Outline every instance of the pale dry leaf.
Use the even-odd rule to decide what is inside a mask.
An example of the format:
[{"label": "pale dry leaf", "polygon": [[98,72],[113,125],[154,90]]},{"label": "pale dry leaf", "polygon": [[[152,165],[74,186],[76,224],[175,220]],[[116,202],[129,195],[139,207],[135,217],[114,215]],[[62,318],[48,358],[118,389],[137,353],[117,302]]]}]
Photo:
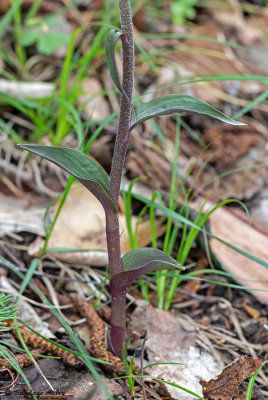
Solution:
[{"label": "pale dry leaf", "polygon": [[[104,266],[108,264],[108,255],[106,251],[97,251],[91,250],[89,251],[81,251],[73,252],[63,251],[61,252],[53,251],[52,255],[58,260],[64,262],[71,264],[86,265],[93,265],[96,267],[100,266]],[[39,257],[43,249],[45,242],[41,237],[37,237],[28,247],[28,255],[32,257]]]},{"label": "pale dry leaf", "polygon": [[268,226],[268,187],[266,184],[266,186],[254,199],[253,205],[251,208],[251,216],[255,218],[259,221],[267,226]]},{"label": "pale dry leaf", "polygon": [[24,232],[28,232],[33,233],[40,235],[44,235],[43,217],[45,210],[44,208],[29,206],[29,202],[27,198],[18,198],[7,196],[0,194],[0,237],[14,233]]},{"label": "pale dry leaf", "polygon": [[[254,228],[248,221],[246,214],[242,212],[237,213],[236,209],[230,209],[222,207],[212,213],[209,219],[210,225],[210,230],[213,235],[266,262],[268,262],[268,236],[261,231]],[[233,275],[236,281],[242,285],[247,287],[257,289],[249,292],[263,302],[268,303],[268,268],[265,267],[249,259],[217,240],[212,238],[209,243],[213,253],[224,269]],[[203,200],[201,199],[189,205],[196,210],[200,209]],[[214,205],[208,201],[203,212],[206,212],[214,206]]]},{"label": "pale dry leaf", "polygon": [[102,94],[103,89],[99,81],[95,78],[89,78],[85,80],[82,88],[83,94],[79,97],[78,101],[78,105],[81,106],[85,104],[83,111],[86,114],[87,118],[91,118],[96,121],[105,119],[109,117],[110,113],[109,106],[106,100]]},{"label": "pale dry leaf", "polygon": [[[53,252],[53,256],[67,262],[78,262],[82,264],[104,266],[108,264],[106,240],[106,224],[104,211],[99,201],[82,186],[76,186],[69,194],[63,207],[48,243],[48,248],[79,249],[84,249],[84,251],[78,252]],[[140,222],[138,226],[138,243],[139,247],[145,247],[151,242],[150,225],[149,220]],[[121,236],[120,237],[122,254],[126,253],[130,250],[129,239],[126,224],[125,216],[120,213],[119,218]],[[33,243],[29,249],[29,253],[33,256],[39,254],[42,247],[42,242],[39,238],[37,242]],[[156,237],[161,236],[165,230],[165,226],[156,224]],[[54,216],[59,205],[59,201],[55,203],[53,210]],[[133,231],[137,221],[137,217],[132,217]]]},{"label": "pale dry leaf", "polygon": [[[201,389],[199,383],[200,377],[207,379],[214,374],[219,373],[221,366],[209,353],[199,350],[195,345],[195,333],[192,326],[181,319],[164,310],[156,309],[144,301],[137,301],[138,306],[131,316],[128,326],[129,332],[128,337],[135,342],[138,337],[146,337],[145,347],[149,363],[159,363],[163,362],[170,363],[183,363],[183,365],[168,364],[162,365],[156,365],[147,369],[148,373],[152,376],[177,384],[201,395]],[[192,395],[177,388],[165,385],[166,389],[174,399],[183,400],[192,400]]]}]

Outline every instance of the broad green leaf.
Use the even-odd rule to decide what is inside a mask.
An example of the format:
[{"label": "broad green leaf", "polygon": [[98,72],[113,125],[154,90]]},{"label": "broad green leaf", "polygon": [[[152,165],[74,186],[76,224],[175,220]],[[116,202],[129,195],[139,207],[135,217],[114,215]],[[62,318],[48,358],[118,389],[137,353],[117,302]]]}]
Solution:
[{"label": "broad green leaf", "polygon": [[171,257],[162,251],[154,248],[141,248],[139,249],[135,249],[131,251],[122,257],[122,263],[123,271],[113,276],[110,283],[123,290],[129,288],[133,282],[135,280],[141,276],[150,272],[161,270],[182,270],[185,268],[179,264]]},{"label": "broad green leaf", "polygon": [[53,53],[57,48],[61,48],[69,44],[70,38],[70,34],[64,33],[60,31],[60,21],[54,16],[45,18],[37,18],[35,23],[28,23],[22,33],[21,42],[23,46],[28,46],[36,43],[37,49],[40,53],[48,55]]},{"label": "broad green leaf", "polygon": [[38,51],[42,54],[49,55],[53,53],[56,49],[61,48],[68,45],[68,44],[70,40],[70,35],[60,32],[48,32],[50,33],[36,35],[36,46]]},{"label": "broad green leaf", "polygon": [[97,197],[104,207],[115,209],[115,206],[113,201],[108,193],[109,178],[108,176],[101,166],[92,160],[80,151],[69,148],[52,146],[34,145],[17,145],[20,147],[46,159],[59,166],[68,172],[81,182],[85,187]]},{"label": "broad green leaf", "polygon": [[132,116],[130,131],[138,124],[146,120],[159,116],[186,112],[202,114],[219,120],[232,125],[244,125],[243,123],[233,120],[211,106],[207,103],[197,99],[191,96],[185,95],[170,95],[166,96],[162,96],[140,106],[138,106]]},{"label": "broad green leaf", "polygon": [[107,33],[105,43],[105,50],[107,62],[112,79],[114,83],[117,88],[124,96],[129,103],[130,103],[130,101],[123,88],[120,81],[119,76],[118,70],[115,57],[115,51],[116,43],[119,37],[123,36],[122,32],[119,32],[113,29],[112,29]]}]

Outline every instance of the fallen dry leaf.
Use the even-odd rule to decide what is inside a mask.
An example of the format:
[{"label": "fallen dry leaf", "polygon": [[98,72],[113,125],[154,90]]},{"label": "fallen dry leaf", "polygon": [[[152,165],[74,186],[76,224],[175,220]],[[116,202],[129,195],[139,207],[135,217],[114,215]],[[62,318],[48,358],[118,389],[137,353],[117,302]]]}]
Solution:
[{"label": "fallen dry leaf", "polygon": [[221,374],[219,374],[216,378],[209,381],[200,380],[200,383],[203,389],[203,394],[206,400],[228,400],[233,397],[237,400],[244,400],[245,396],[241,387],[241,384],[247,379],[251,377],[262,364],[262,359],[254,359],[250,357],[244,355],[235,359],[232,363],[225,367]]},{"label": "fallen dry leaf", "polygon": [[[263,15],[255,16],[248,18],[244,18],[242,11],[238,9],[234,10],[226,11],[222,10],[219,13],[217,9],[210,8],[208,13],[212,14],[214,21],[226,28],[236,29],[237,33],[237,37],[243,45],[248,46],[255,44],[263,39],[265,30],[267,27],[267,18]],[[244,28],[246,24],[246,29]]]},{"label": "fallen dry leaf", "polygon": [[89,78],[84,82],[82,90],[83,90],[83,95],[80,96],[78,100],[78,106],[85,105],[83,110],[85,114],[86,114],[88,118],[92,118],[94,120],[102,120],[109,117],[110,113],[109,106],[106,100],[102,94],[103,89],[99,81],[95,78]]},{"label": "fallen dry leaf", "polygon": [[[249,223],[245,213],[229,208],[221,207],[211,214],[209,219],[210,225],[210,230],[213,235],[262,260],[268,263],[268,235],[257,229]],[[268,303],[268,294],[267,290],[268,276],[268,269],[254,261],[246,257],[227,246],[216,239],[212,238],[209,243],[213,253],[224,269],[233,275],[235,280],[245,287],[253,288],[258,290],[251,290],[250,293],[262,301]],[[199,198],[195,203],[191,203],[192,208],[199,210],[203,199]],[[214,206],[208,201],[203,211],[206,212]]]},{"label": "fallen dry leaf", "polygon": [[[48,248],[64,248],[89,249],[81,253],[53,253],[54,258],[60,254],[62,259],[69,262],[74,262],[81,261],[82,264],[87,264],[94,265],[94,253],[95,253],[97,265],[107,265],[106,244],[106,224],[104,211],[99,201],[82,186],[77,186],[69,194],[60,214],[52,234],[48,243]],[[151,241],[150,228],[150,223],[148,220],[139,222],[138,233],[138,247],[146,247]],[[119,218],[121,233],[121,249],[123,254],[130,250],[129,239],[124,215],[120,214]],[[41,245],[35,243],[30,249],[31,255],[38,254]],[[156,236],[158,237],[163,234],[165,230],[165,226],[156,225]],[[137,217],[133,217],[132,220],[134,229],[137,221]],[[59,200],[54,206],[53,210],[55,214],[59,204]]]},{"label": "fallen dry leaf", "polygon": [[215,164],[218,169],[224,169],[227,167],[233,167],[233,163],[242,156],[248,153],[250,148],[261,142],[265,145],[265,141],[255,129],[249,126],[242,127],[238,130],[225,125],[218,124],[218,125],[207,128],[204,132],[204,138],[206,143],[211,145],[207,151],[202,156],[202,158],[205,162],[211,155],[215,155],[209,162]]},{"label": "fallen dry leaf", "polygon": [[6,196],[0,193],[0,202],[1,206],[0,213],[0,237],[7,235],[11,235],[15,233],[23,232],[27,232],[34,233],[40,235],[44,235],[43,216],[46,208],[43,208],[32,206],[27,198],[17,198],[9,196]]},{"label": "fallen dry leaf", "polygon": [[[213,356],[208,352],[199,350],[195,344],[195,332],[192,326],[187,321],[176,316],[166,311],[154,308],[145,301],[139,300],[136,302],[137,307],[132,314],[128,324],[130,347],[128,342],[128,347],[134,348],[140,345],[139,337],[146,337],[145,347],[149,363],[165,362],[170,363],[183,363],[183,365],[156,365],[148,369],[150,375],[162,379],[175,383],[201,395],[201,388],[199,384],[200,377],[207,380],[211,376],[215,376],[223,367],[220,362],[215,360]],[[166,389],[175,400],[192,400],[194,396],[177,388],[165,385]],[[138,364],[138,359],[135,360]]]},{"label": "fallen dry leaf", "polygon": [[[108,256],[107,252],[101,251],[97,251],[92,250],[92,251],[67,252],[53,252],[53,257],[60,261],[72,264],[87,265],[93,265],[96,267],[100,266],[104,266],[108,264]],[[28,255],[31,257],[39,257],[41,253],[44,246],[45,240],[38,236],[28,247]]]}]

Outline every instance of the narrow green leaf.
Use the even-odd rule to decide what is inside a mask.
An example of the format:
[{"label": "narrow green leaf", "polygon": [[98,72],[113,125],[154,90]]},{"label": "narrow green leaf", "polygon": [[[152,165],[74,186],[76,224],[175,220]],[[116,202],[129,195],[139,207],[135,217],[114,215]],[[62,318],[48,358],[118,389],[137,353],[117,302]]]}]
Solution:
[{"label": "narrow green leaf", "polygon": [[233,120],[211,106],[207,103],[197,99],[191,96],[185,95],[170,95],[157,98],[136,108],[135,112],[132,116],[130,131],[138,124],[146,120],[159,116],[172,114],[177,113],[184,113],[186,112],[202,114],[216,119],[232,125],[244,125],[243,123]]},{"label": "narrow green leaf", "polygon": [[19,292],[21,296],[22,295],[24,291],[35,272],[38,266],[39,259],[35,258],[31,261],[31,263],[23,280],[21,284]]},{"label": "narrow green leaf", "polygon": [[111,284],[115,284],[117,288],[123,289],[123,290],[128,288],[132,285],[133,281],[137,279],[141,276],[145,274],[159,270],[173,270],[184,269],[184,267],[176,262],[173,258],[168,255],[160,250],[153,248],[139,248],[131,251],[122,257],[122,261],[123,271],[113,276],[111,280]]},{"label": "narrow green leaf", "polygon": [[119,76],[118,70],[115,57],[115,49],[117,40],[123,35],[122,32],[119,32],[113,29],[112,29],[107,33],[105,43],[105,50],[107,62],[112,79],[114,83],[117,88],[124,96],[129,103],[130,103],[130,101],[123,88],[120,81]]},{"label": "narrow green leaf", "polygon": [[105,208],[107,207],[115,210],[115,206],[113,201],[108,193],[109,178],[108,176],[101,166],[92,160],[80,151],[69,148],[52,146],[34,145],[17,145],[20,147],[46,159],[59,166],[71,174],[78,180],[91,192],[96,196]]},{"label": "narrow green leaf", "polygon": [[13,17],[17,10],[21,5],[23,0],[17,0],[17,1],[13,3],[9,9],[0,20],[0,37],[4,38],[3,37],[5,31],[12,20]]},{"label": "narrow green leaf", "polygon": [[251,377],[249,381],[247,390],[245,400],[251,400],[252,398],[252,393],[255,380],[259,372],[260,372],[264,365],[268,363],[268,359],[267,361],[264,361],[261,366]]}]

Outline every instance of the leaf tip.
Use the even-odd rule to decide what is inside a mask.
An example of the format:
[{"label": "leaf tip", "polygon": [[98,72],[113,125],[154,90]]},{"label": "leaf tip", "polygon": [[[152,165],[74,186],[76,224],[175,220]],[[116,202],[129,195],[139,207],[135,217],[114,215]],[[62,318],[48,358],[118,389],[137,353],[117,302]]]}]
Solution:
[{"label": "leaf tip", "polygon": [[17,144],[16,146],[21,149],[25,149],[25,150],[28,148],[24,147],[28,145],[21,144]]},{"label": "leaf tip", "polygon": [[241,126],[245,126],[248,124],[239,121],[231,120],[233,121],[232,124],[232,125]]}]

